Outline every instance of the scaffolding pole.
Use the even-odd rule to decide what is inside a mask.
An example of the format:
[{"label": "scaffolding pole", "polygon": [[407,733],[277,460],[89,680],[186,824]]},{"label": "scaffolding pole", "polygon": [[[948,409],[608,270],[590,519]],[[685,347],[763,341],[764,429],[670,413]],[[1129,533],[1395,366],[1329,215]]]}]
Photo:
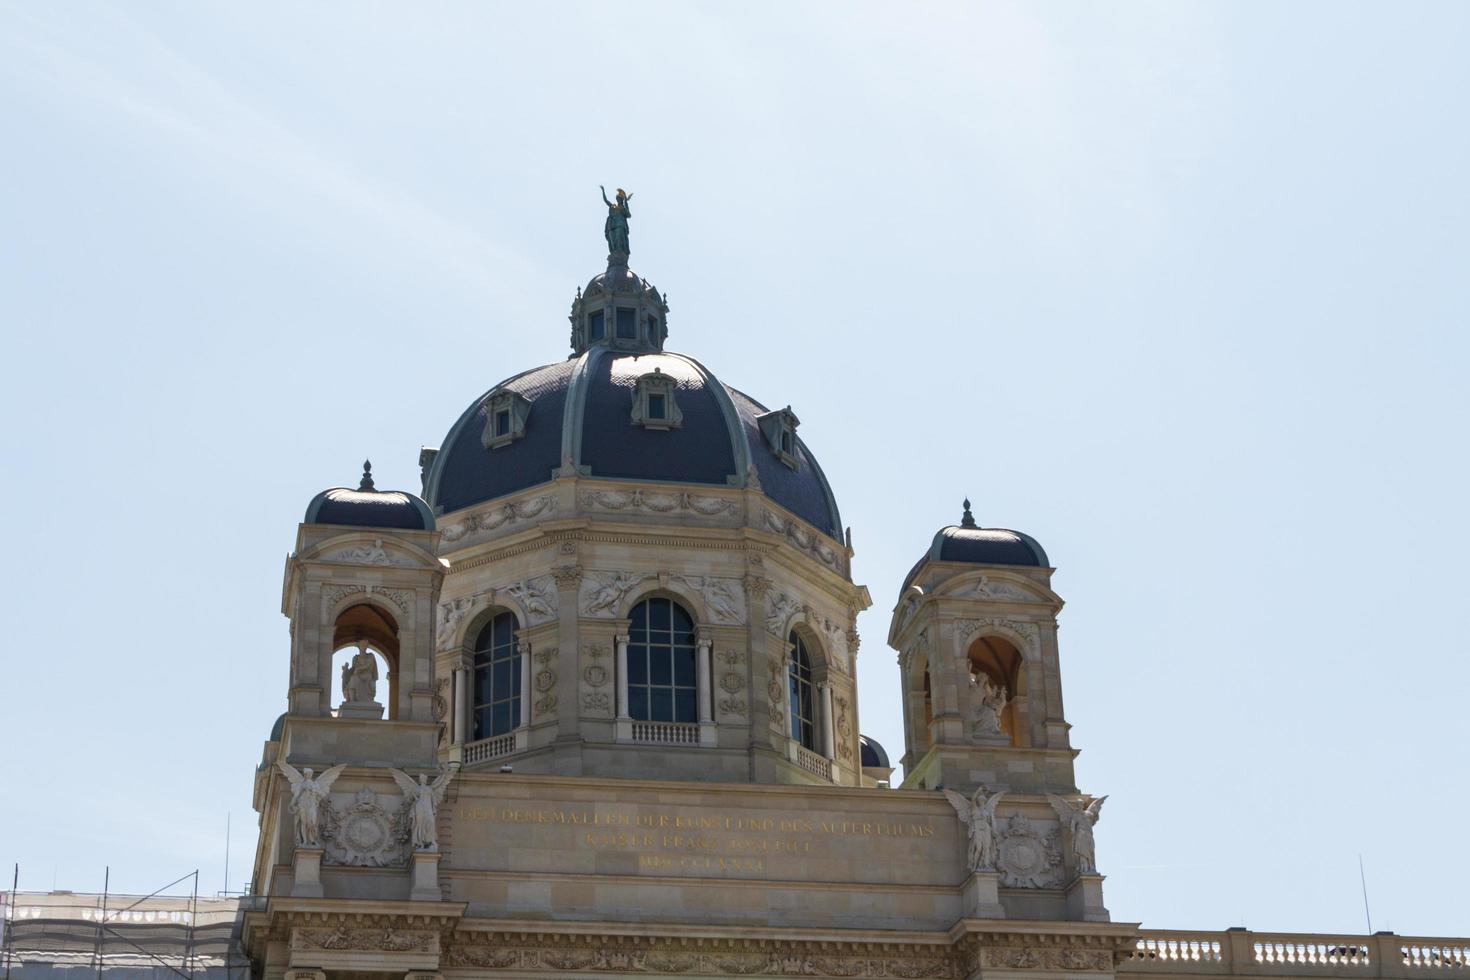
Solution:
[{"label": "scaffolding pole", "polygon": [[12,889],[6,902],[4,911],[5,919],[5,980],[10,980],[14,953],[14,915],[16,896],[18,885],[18,862],[14,867]]},{"label": "scaffolding pole", "polygon": [[103,972],[103,940],[107,911],[107,901],[110,884],[110,865],[105,868],[104,883],[104,888],[101,898],[101,909],[98,921],[94,946],[94,955],[96,962],[96,972],[97,980],[102,980]]}]

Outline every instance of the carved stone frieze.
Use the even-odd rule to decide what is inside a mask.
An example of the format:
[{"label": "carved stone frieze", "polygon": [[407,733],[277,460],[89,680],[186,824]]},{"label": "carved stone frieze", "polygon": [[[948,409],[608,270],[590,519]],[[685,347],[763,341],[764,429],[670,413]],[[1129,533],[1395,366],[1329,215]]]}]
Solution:
[{"label": "carved stone frieze", "polygon": [[393,952],[414,952],[432,950],[439,934],[431,931],[401,930],[391,928],[356,928],[340,925],[332,929],[319,929],[299,928],[292,931],[291,945],[294,950],[363,950]]},{"label": "carved stone frieze", "polygon": [[335,605],[350,595],[367,592],[363,585],[345,585],[329,588],[322,594],[329,608]]},{"label": "carved stone frieze", "polygon": [[766,528],[785,537],[790,542],[825,565],[835,570],[840,569],[840,560],[838,552],[824,535],[806,526],[803,522],[793,519],[788,519],[770,510],[764,510],[762,516]]},{"label": "carved stone frieze", "polygon": [[739,503],[736,499],[686,492],[668,492],[634,489],[629,491],[613,490],[596,490],[583,493],[581,500],[583,509],[615,512],[638,511],[659,515],[676,513],[708,517],[739,514]]},{"label": "carved stone frieze", "polygon": [[612,972],[680,976],[773,976],[881,978],[945,978],[957,976],[951,948],[890,943],[828,943],[797,941],[755,944],[740,940],[701,940],[696,944],[687,940],[643,937],[496,934],[489,936],[477,935],[475,944],[456,942],[443,954],[442,963],[451,968],[546,973]]},{"label": "carved stone frieze", "polygon": [[589,692],[582,695],[582,705],[585,710],[597,712],[608,712],[611,707],[611,700],[609,694],[602,692]]},{"label": "carved stone frieze", "polygon": [[491,531],[516,522],[527,520],[555,510],[557,506],[556,494],[547,493],[522,501],[509,503],[468,515],[465,519],[442,528],[442,539],[447,542],[456,542],[477,531]]},{"label": "carved stone frieze", "polygon": [[745,622],[745,599],[741,580],[696,576],[674,576],[702,596],[713,620],[718,623],[740,624]]}]

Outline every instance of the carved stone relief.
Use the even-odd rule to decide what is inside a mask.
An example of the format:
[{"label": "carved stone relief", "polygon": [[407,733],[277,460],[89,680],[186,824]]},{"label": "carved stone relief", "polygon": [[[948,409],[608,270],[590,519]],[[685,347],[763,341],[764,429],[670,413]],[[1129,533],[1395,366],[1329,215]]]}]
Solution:
[{"label": "carved stone relief", "polygon": [[789,541],[827,566],[836,570],[840,568],[839,554],[822,534],[808,528],[798,520],[785,518],[769,510],[764,510],[763,520],[767,529],[782,535]]},{"label": "carved stone relief", "polygon": [[525,608],[528,626],[555,619],[559,605],[553,576],[545,575],[509,585],[505,591]]},{"label": "carved stone relief", "polygon": [[786,624],[790,617],[801,608],[800,602],[786,593],[772,590],[767,593],[766,629],[771,635],[784,638]]},{"label": "carved stone relief", "polygon": [[745,621],[745,600],[741,580],[694,576],[674,576],[685,583],[694,591],[702,595],[711,616],[716,623],[740,624]]},{"label": "carved stone relief", "polygon": [[1010,816],[1000,837],[998,869],[1001,873],[1001,884],[1006,887],[1037,888],[1059,887],[1062,883],[1062,858],[1056,830],[1043,833],[1023,814],[1017,813]]},{"label": "carved stone relief", "polygon": [[580,596],[581,613],[586,616],[613,617],[617,615],[625,598],[633,589],[652,576],[648,574],[617,572],[590,572],[584,578]]},{"label": "carved stone relief", "polygon": [[403,931],[390,928],[350,928],[344,925],[340,925],[334,929],[293,929],[291,945],[296,949],[351,950],[374,950],[392,952],[426,951],[432,948],[437,934],[433,932]]},{"label": "carved stone relief", "polygon": [[588,510],[619,511],[642,511],[655,514],[684,513],[708,517],[739,514],[739,503],[734,499],[684,492],[664,492],[637,489],[629,491],[589,491],[581,497],[583,508]]},{"label": "carved stone relief", "polygon": [[1039,598],[1032,593],[1008,582],[991,581],[987,576],[981,576],[979,582],[969,589],[961,591],[959,595],[995,601],[1038,602]]},{"label": "carved stone relief", "polygon": [[470,596],[440,603],[436,630],[436,650],[451,650],[457,640],[459,627],[474,605],[475,599]]},{"label": "carved stone relief", "polygon": [[476,531],[491,531],[516,522],[530,519],[555,510],[557,506],[556,494],[548,493],[523,501],[510,503],[469,515],[464,520],[442,528],[442,539],[447,542],[456,542]]},{"label": "carved stone relief", "polygon": [[341,550],[325,556],[324,561],[391,566],[417,566],[421,563],[405,556],[394,554],[383,548],[381,539],[376,539],[372,545],[365,545]]},{"label": "carved stone relief", "polygon": [[340,811],[329,799],[323,807],[321,837],[324,850],[323,861],[328,864],[371,867],[401,867],[407,864],[409,845],[409,811],[405,801],[399,799],[399,806],[391,812],[379,804],[377,794],[365,787],[357,791],[351,804]]}]

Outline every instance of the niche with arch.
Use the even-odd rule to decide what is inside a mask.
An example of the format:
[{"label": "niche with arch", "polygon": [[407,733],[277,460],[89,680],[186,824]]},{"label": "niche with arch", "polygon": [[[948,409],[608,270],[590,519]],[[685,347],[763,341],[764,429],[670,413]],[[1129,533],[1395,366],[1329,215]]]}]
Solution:
[{"label": "niche with arch", "polygon": [[[1022,657],[1015,645],[1005,638],[997,635],[985,635],[975,639],[970,645],[967,656],[970,685],[970,715],[968,723],[972,734],[981,737],[995,737],[988,720],[992,713],[999,726],[1000,735],[1007,737],[1013,746],[1022,745],[1021,734],[1016,717],[1015,699],[1021,689]],[[999,700],[992,695],[988,702],[985,696],[986,690],[1003,692],[1004,706],[998,711],[992,711]]]},{"label": "niche with arch", "polygon": [[[361,643],[376,658],[378,669],[378,703],[386,704],[389,720],[398,718],[398,687],[400,651],[398,625],[391,615],[374,605],[361,603],[348,608],[338,615],[334,625],[330,684],[334,709],[342,703],[347,693],[342,690],[343,676],[342,667],[356,655]],[[382,681],[386,679],[386,698],[382,693]]]}]

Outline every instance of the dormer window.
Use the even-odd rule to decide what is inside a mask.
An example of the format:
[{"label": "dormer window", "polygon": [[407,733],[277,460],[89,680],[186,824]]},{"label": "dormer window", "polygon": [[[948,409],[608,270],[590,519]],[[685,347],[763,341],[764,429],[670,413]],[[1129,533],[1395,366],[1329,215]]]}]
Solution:
[{"label": "dormer window", "polygon": [[615,337],[619,340],[637,340],[636,310],[624,307],[618,307],[615,311]]},{"label": "dormer window", "polygon": [[659,332],[659,321],[657,317],[649,314],[646,318],[646,340],[652,344],[657,345],[661,340]]},{"label": "dormer window", "polygon": [[798,467],[797,443],[795,433],[799,420],[789,407],[783,409],[766,413],[756,418],[765,440],[772,451],[784,464],[793,469]]},{"label": "dormer window", "polygon": [[596,310],[588,314],[588,337],[589,341],[601,341],[605,336],[604,310]]},{"label": "dormer window", "polygon": [[661,369],[656,368],[652,373],[640,376],[637,380],[633,397],[632,422],[645,428],[666,430],[679,427],[682,423],[682,414],[676,400],[676,382],[672,377],[662,374]]},{"label": "dormer window", "polygon": [[482,444],[487,449],[495,449],[508,444],[524,435],[526,422],[531,406],[529,401],[518,393],[503,390],[492,393],[485,401],[486,423],[482,438]]}]

